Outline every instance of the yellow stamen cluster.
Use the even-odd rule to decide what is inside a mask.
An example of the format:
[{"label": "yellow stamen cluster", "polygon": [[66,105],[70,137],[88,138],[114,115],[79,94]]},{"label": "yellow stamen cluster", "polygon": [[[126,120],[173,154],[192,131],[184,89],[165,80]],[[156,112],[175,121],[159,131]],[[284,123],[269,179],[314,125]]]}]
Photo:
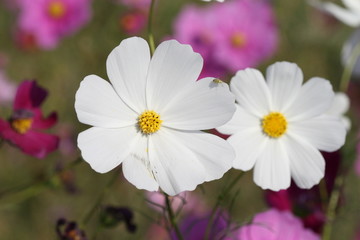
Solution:
[{"label": "yellow stamen cluster", "polygon": [[276,112],[271,112],[271,113],[264,117],[261,122],[262,128],[264,133],[270,137],[273,138],[277,138],[281,136],[286,132],[287,128],[287,121],[285,117],[280,113]]},{"label": "yellow stamen cluster", "polygon": [[237,34],[232,35],[231,40],[231,44],[236,48],[240,48],[244,46],[245,46],[246,42],[246,36],[244,34],[240,33],[235,33]]},{"label": "yellow stamen cluster", "polygon": [[156,111],[149,110],[147,111],[145,111],[139,116],[138,121],[138,125],[143,134],[150,134],[155,132],[159,130],[161,126],[162,120],[160,119],[160,115],[155,112]]},{"label": "yellow stamen cluster", "polygon": [[60,1],[58,1],[54,0],[56,1],[51,1],[48,7],[48,14],[52,17],[56,19],[62,18],[65,14],[66,10],[65,5]]},{"label": "yellow stamen cluster", "polygon": [[17,119],[11,120],[11,125],[13,129],[17,132],[21,134],[25,134],[31,127],[33,120],[32,118],[24,118],[22,119]]}]

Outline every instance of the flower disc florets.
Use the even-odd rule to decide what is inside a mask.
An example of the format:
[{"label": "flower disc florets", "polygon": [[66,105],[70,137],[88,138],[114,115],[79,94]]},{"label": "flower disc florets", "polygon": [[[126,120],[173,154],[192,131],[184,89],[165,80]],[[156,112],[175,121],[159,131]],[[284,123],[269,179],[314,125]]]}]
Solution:
[{"label": "flower disc florets", "polygon": [[150,110],[151,111],[147,110],[148,111],[145,111],[139,116],[138,121],[138,125],[143,134],[151,134],[156,132],[160,129],[162,121],[160,118],[160,115],[156,113],[157,112]]},{"label": "flower disc florets", "polygon": [[281,113],[277,112],[271,112],[271,113],[267,115],[262,119],[261,124],[264,133],[270,137],[273,138],[277,138],[281,136],[286,132],[287,128],[287,121],[285,117]]}]

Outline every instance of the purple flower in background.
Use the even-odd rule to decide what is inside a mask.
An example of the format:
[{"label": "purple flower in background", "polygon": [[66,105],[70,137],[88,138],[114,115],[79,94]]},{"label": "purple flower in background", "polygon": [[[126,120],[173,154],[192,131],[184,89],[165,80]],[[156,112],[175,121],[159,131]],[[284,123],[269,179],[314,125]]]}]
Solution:
[{"label": "purple flower in background", "polygon": [[275,52],[278,39],[278,32],[271,6],[267,0],[235,0],[222,3],[215,3],[210,5],[206,8],[202,8],[191,6],[186,7],[179,15],[174,24],[174,37],[182,43],[190,44],[194,50],[202,55],[204,59],[203,77],[208,76],[223,77],[229,71],[233,73],[238,70],[256,66]]},{"label": "purple flower in background", "polygon": [[321,238],[319,236],[310,230],[304,228],[301,221],[296,217],[289,212],[282,212],[274,209],[270,209],[270,210],[257,214],[254,218],[251,224],[248,225],[241,228],[238,233],[238,238],[233,239],[250,240],[291,240],[318,240]]},{"label": "purple flower in background", "polygon": [[43,158],[51,152],[57,149],[59,140],[57,136],[52,135],[41,132],[41,130],[51,128],[57,121],[57,115],[55,112],[51,113],[48,117],[44,118],[40,106],[47,96],[47,91],[39,86],[33,81],[26,80],[22,82],[17,91],[13,106],[13,113],[9,120],[7,121],[0,119],[0,138],[1,138],[20,148],[26,154],[39,158]]},{"label": "purple flower in background", "polygon": [[35,0],[37,1],[29,0],[18,0],[18,6],[19,10],[18,23],[19,35],[24,35],[21,33],[32,36],[37,46],[46,49],[51,49],[57,46],[58,42],[64,37],[72,34],[75,32],[90,20],[91,12],[91,4],[90,0]]}]

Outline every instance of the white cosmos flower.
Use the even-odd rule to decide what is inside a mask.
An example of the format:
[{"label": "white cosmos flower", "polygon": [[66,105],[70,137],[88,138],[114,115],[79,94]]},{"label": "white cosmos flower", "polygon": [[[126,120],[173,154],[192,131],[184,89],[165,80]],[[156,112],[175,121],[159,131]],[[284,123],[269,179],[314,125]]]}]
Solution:
[{"label": "white cosmos flower", "polygon": [[322,3],[317,0],[309,0],[310,4],[311,4],[317,8],[324,11],[329,13],[344,23],[348,25],[353,27],[357,27],[360,26],[360,1],[358,0],[342,0],[342,1],[346,8],[341,7],[331,2],[326,2]]},{"label": "white cosmos flower", "polygon": [[249,68],[238,72],[231,80],[230,89],[235,95],[237,103],[237,109],[232,119],[223,126],[216,129],[225,134],[233,134],[227,139],[234,148],[237,155],[233,165],[236,169],[248,170],[254,167],[254,181],[264,189],[278,190],[288,188],[292,177],[298,186],[302,188],[309,188],[318,183],[324,175],[325,162],[319,150],[328,151],[334,151],[338,149],[344,144],[346,131],[344,126],[337,117],[325,114],[332,103],[334,97],[334,93],[328,80],[316,77],[312,78],[302,86],[303,76],[301,69],[295,64],[286,62],[278,62],[267,68],[266,81],[263,76],[258,70]]},{"label": "white cosmos flower", "polygon": [[235,111],[234,98],[226,84],[211,78],[207,78],[196,81],[204,64],[200,54],[194,53],[190,45],[183,45],[174,40],[166,41],[160,44],[151,59],[147,42],[143,38],[134,37],[122,41],[109,55],[106,63],[107,71],[111,84],[99,77],[94,75],[87,76],[81,83],[80,87],[76,94],[75,108],[80,122],[94,126],[78,135],[78,145],[84,158],[95,171],[102,173],[108,172],[122,163],[123,173],[126,179],[140,189],[156,191],[159,187],[170,196],[186,190],[193,190],[200,183],[220,178],[230,169],[235,155],[231,146],[224,140],[216,136],[200,131],[217,127],[230,120]]},{"label": "white cosmos flower", "polygon": [[350,100],[348,96],[345,93],[341,92],[336,92],[332,104],[326,113],[328,114],[336,117],[339,118],[344,125],[347,131],[350,130],[351,126],[351,122],[349,118],[344,115],[348,112],[350,105]]}]

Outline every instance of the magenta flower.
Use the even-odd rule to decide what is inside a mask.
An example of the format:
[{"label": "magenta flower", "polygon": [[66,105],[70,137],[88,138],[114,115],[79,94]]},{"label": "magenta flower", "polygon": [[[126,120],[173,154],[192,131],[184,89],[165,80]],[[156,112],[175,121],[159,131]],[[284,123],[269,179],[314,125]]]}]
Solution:
[{"label": "magenta flower", "polygon": [[130,35],[137,34],[139,34],[144,28],[146,24],[147,20],[147,13],[143,11],[132,11],[126,13],[122,16],[120,18],[119,23],[121,30]]},{"label": "magenta flower", "polygon": [[0,138],[1,138],[18,147],[26,154],[39,158],[43,158],[51,152],[57,149],[59,140],[57,136],[43,133],[41,130],[51,128],[57,121],[57,116],[55,112],[51,113],[48,117],[44,118],[40,106],[47,96],[47,91],[39,86],[33,81],[26,80],[22,82],[17,91],[13,106],[13,113],[9,120],[7,121],[0,119]]},{"label": "magenta flower", "polygon": [[243,227],[239,230],[238,234],[238,238],[233,239],[250,240],[291,240],[318,240],[321,238],[319,236],[310,230],[304,228],[301,221],[296,217],[289,212],[283,212],[273,209],[271,209],[265,212],[257,214],[254,218],[251,224]]},{"label": "magenta flower", "polygon": [[20,32],[19,36],[23,32],[27,35],[33,36],[37,46],[46,49],[51,49],[57,46],[58,42],[64,37],[72,34],[89,21],[91,13],[90,7],[91,1],[89,0],[18,0],[19,15],[18,18],[18,27]]},{"label": "magenta flower", "polygon": [[250,67],[255,67],[264,60],[268,58],[275,52],[278,39],[278,32],[271,6],[266,0],[234,0],[221,3],[215,3],[210,5],[206,8],[190,7],[186,7],[180,14],[174,24],[174,37],[182,43],[190,44],[194,49],[194,51],[199,52],[204,57],[204,76],[209,75],[217,77],[225,76],[227,71],[233,73],[238,70]]}]

